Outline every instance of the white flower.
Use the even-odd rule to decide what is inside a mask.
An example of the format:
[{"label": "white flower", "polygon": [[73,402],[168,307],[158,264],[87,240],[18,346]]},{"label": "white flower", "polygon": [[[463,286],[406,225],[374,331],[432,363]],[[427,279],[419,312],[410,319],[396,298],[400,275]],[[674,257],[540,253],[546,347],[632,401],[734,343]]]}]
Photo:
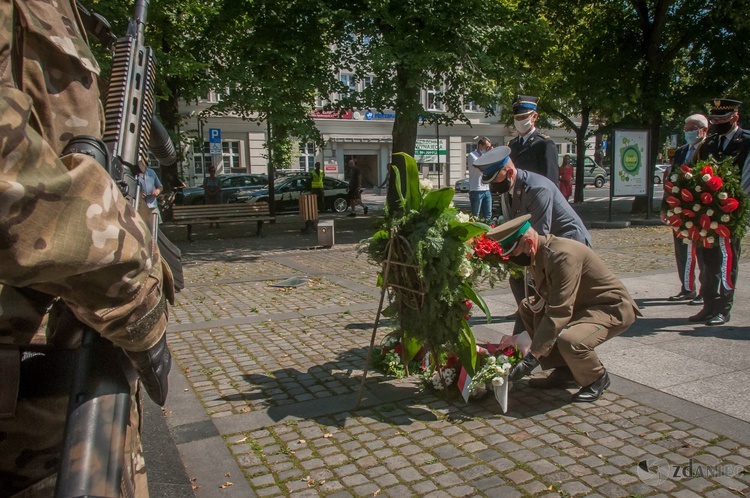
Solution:
[{"label": "white flower", "polygon": [[670,179],[672,182],[676,182],[678,179],[678,175],[676,174],[672,174],[674,175],[671,175]]},{"label": "white flower", "polygon": [[706,213],[709,217],[713,216],[714,212],[712,209],[708,209]]},{"label": "white flower", "polygon": [[704,174],[702,177],[702,179],[704,182],[708,182],[711,178],[711,175],[709,174]]},{"label": "white flower", "polygon": [[500,365],[496,365],[495,368],[495,372],[500,375],[502,375],[504,374],[504,370],[502,366]]},{"label": "white flower", "polygon": [[670,217],[674,215],[676,213],[672,210],[668,210],[667,212],[667,216]]},{"label": "white flower", "polygon": [[456,216],[457,221],[464,223],[470,221],[470,217],[469,215],[462,212],[458,212]]},{"label": "white flower", "polygon": [[701,192],[702,191],[702,187],[699,185],[695,187],[695,191],[697,192]]},{"label": "white flower", "polygon": [[691,221],[689,221],[685,223],[685,227],[688,229],[692,227],[693,226],[693,222]]},{"label": "white flower", "polygon": [[694,204],[692,208],[693,210],[693,211],[697,212],[700,211],[701,207],[701,205],[699,204]]},{"label": "white flower", "polygon": [[672,189],[672,193],[678,193],[680,192],[680,188],[676,186],[673,186]]},{"label": "white flower", "polygon": [[674,213],[677,214],[681,213],[682,212],[682,208],[678,206],[674,208]]},{"label": "white flower", "polygon": [[[682,243],[686,245],[690,243],[691,242],[690,239],[684,238],[682,238]],[[681,231],[680,233],[682,233]]]},{"label": "white flower", "polygon": [[707,231],[706,230],[702,230],[699,232],[702,237],[705,237],[707,235]]},{"label": "white flower", "polygon": [[725,223],[730,221],[730,216],[727,214],[725,214],[720,217],[721,221]]},{"label": "white flower", "polygon": [[458,271],[459,276],[460,276],[464,278],[468,278],[472,273],[473,269],[471,265],[468,260],[469,259],[465,259],[463,260],[462,260],[459,266]]},{"label": "white flower", "polygon": [[504,373],[506,374],[511,370],[512,366],[511,364],[506,362],[502,365]]},{"label": "white flower", "polygon": [[421,179],[419,182],[419,186],[420,190],[427,191],[429,191],[433,189],[433,185],[431,181],[428,179]]},{"label": "white flower", "polygon": [[[718,227],[718,223],[716,222],[711,222],[710,225],[710,229],[714,229],[714,230]],[[722,219],[723,221],[723,216]]]},{"label": "white flower", "polygon": [[709,244],[713,244],[715,240],[716,239],[712,236],[710,236],[706,239]]},{"label": "white flower", "polygon": [[693,176],[692,173],[688,172],[686,173],[685,173],[684,177],[689,180],[692,179]]},{"label": "white flower", "polygon": [[726,192],[722,192],[718,194],[719,199],[722,200],[726,200],[728,198],[728,194]]},{"label": "white flower", "polygon": [[687,230],[681,230],[680,233],[683,237],[687,238],[688,237],[688,233]]},{"label": "white flower", "polygon": [[503,377],[494,377],[492,380],[493,387],[494,386],[499,387],[503,385],[504,384],[504,380]]},{"label": "white flower", "polygon": [[493,365],[496,363],[496,358],[493,356],[489,356],[486,361],[487,361],[488,364]]}]

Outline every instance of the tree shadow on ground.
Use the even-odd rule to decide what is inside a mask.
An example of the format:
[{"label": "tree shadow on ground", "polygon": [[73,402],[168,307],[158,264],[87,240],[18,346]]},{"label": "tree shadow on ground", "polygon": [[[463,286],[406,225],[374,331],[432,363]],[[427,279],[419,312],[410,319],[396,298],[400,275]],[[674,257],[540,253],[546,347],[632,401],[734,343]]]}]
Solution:
[{"label": "tree shadow on ground", "polygon": [[[702,323],[690,323],[687,316],[681,318],[665,317],[658,317],[650,318],[640,317],[629,329],[622,333],[620,337],[629,338],[648,337],[668,333],[675,333],[681,336],[698,338],[705,337],[714,337],[720,339],[750,341],[750,326],[735,326],[731,323],[721,326],[707,326]],[[697,305],[696,307],[694,313],[698,312]]]}]

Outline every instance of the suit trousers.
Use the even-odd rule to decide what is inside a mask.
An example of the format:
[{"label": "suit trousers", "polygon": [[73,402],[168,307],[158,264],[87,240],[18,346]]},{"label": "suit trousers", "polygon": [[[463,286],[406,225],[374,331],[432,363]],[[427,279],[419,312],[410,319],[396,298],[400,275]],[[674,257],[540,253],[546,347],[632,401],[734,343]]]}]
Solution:
[{"label": "suit trousers", "polygon": [[[540,363],[543,369],[547,369],[568,366],[576,382],[583,387],[591,384],[604,374],[605,370],[594,349],[598,345],[622,333],[630,327],[636,318],[635,310],[631,309],[620,325],[607,324],[588,321],[579,321],[573,320],[559,334],[555,345],[548,356],[540,358]],[[530,309],[527,301],[523,301],[519,309],[523,321],[529,334],[533,338],[535,325],[539,323],[543,313],[534,314]]]},{"label": "suit trousers", "polygon": [[[702,290],[702,294],[704,298],[704,308],[713,314],[720,313],[727,315],[729,314],[733,305],[734,290],[727,289],[723,286],[721,277],[722,271],[722,254],[721,250],[718,246],[710,248],[698,248],[698,258],[703,260],[705,276]],[[737,286],[737,281],[741,251],[741,240],[736,238],[730,238],[730,244],[732,251],[732,263],[730,269],[731,278],[733,285]]]},{"label": "suit trousers", "polygon": [[[688,252],[688,246],[682,241],[685,239],[677,237],[673,234],[674,251],[681,288],[680,293],[686,293],[693,292],[695,290],[695,282],[694,278],[689,278],[690,289],[685,287],[685,280],[684,276],[690,254]],[[699,295],[702,295],[704,282],[704,263],[700,253],[700,249],[696,249],[696,260],[700,274],[699,279]]]}]

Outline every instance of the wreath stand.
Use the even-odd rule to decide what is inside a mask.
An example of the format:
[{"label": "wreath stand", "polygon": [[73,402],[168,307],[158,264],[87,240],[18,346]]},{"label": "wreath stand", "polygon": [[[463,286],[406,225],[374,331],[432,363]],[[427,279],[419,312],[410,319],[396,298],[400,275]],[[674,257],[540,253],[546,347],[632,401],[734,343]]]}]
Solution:
[{"label": "wreath stand", "polygon": [[[359,408],[364,393],[367,374],[371,365],[376,336],[383,307],[385,296],[389,288],[400,290],[401,305],[407,305],[418,309],[423,304],[425,293],[422,288],[421,280],[418,275],[417,266],[405,263],[394,258],[394,249],[397,257],[411,254],[411,246],[404,237],[392,232],[386,248],[387,255],[383,265],[383,280],[380,299],[371,337],[370,344],[359,390],[354,406],[355,410]],[[419,289],[414,289],[408,286],[409,282],[419,282]],[[408,365],[404,364],[408,375]],[[403,302],[409,295],[408,302]]]}]

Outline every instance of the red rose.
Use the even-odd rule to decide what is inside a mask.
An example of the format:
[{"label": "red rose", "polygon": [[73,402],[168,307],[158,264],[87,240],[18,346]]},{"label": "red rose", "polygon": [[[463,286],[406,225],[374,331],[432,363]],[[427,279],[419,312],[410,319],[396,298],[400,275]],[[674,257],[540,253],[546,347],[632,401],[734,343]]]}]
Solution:
[{"label": "red rose", "polygon": [[736,199],[732,198],[728,198],[728,199],[721,201],[722,208],[721,206],[722,211],[726,213],[730,213],[734,211],[739,207],[739,203]]},{"label": "red rose", "polygon": [[666,200],[667,203],[672,209],[681,205],[681,200],[673,196],[668,196]]},{"label": "red rose", "polygon": [[678,228],[682,225],[682,221],[679,215],[672,215],[668,220],[668,222],[671,227]]},{"label": "red rose", "polygon": [[704,214],[700,216],[699,221],[699,225],[700,225],[702,229],[707,230],[710,228],[711,220],[709,216],[705,214]]},{"label": "red rose", "polygon": [[687,173],[691,171],[691,167],[690,166],[686,164],[682,164],[680,167],[680,168],[683,173]]},{"label": "red rose", "polygon": [[688,231],[688,235],[693,241],[700,239],[700,228],[694,225]]},{"label": "red rose", "polygon": [[709,248],[711,247],[711,243],[708,242],[707,238],[703,238],[705,239],[702,239],[702,243],[704,248]]},{"label": "red rose", "polygon": [[707,205],[713,202],[713,198],[711,194],[707,192],[705,192],[701,194],[700,199],[701,197],[701,202],[705,205]]},{"label": "red rose", "polygon": [[682,213],[681,214],[687,218],[694,218],[696,214],[690,209],[683,209]]},{"label": "red rose", "polygon": [[711,190],[716,191],[720,188],[722,187],[723,183],[721,178],[717,176],[713,176],[708,180],[707,185]]},{"label": "red rose", "polygon": [[503,349],[502,354],[509,357],[510,356],[512,356],[515,352],[515,347],[511,346],[510,346]]},{"label": "red rose", "polygon": [[692,193],[688,190],[686,189],[682,189],[680,193],[681,197],[685,202],[689,202],[693,201],[693,197]]},{"label": "red rose", "polygon": [[401,344],[397,344],[394,348],[394,352],[400,356],[402,354],[403,348]]},{"label": "red rose", "polygon": [[675,185],[671,182],[669,181],[665,181],[663,185],[665,191],[670,192],[674,186]]},{"label": "red rose", "polygon": [[730,230],[724,225],[719,224],[715,230],[716,234],[720,236],[721,237],[726,237],[726,238],[730,237]]},{"label": "red rose", "polygon": [[710,166],[704,166],[701,170],[701,175],[704,175],[708,174],[712,176],[714,175],[714,172],[712,167]]}]

